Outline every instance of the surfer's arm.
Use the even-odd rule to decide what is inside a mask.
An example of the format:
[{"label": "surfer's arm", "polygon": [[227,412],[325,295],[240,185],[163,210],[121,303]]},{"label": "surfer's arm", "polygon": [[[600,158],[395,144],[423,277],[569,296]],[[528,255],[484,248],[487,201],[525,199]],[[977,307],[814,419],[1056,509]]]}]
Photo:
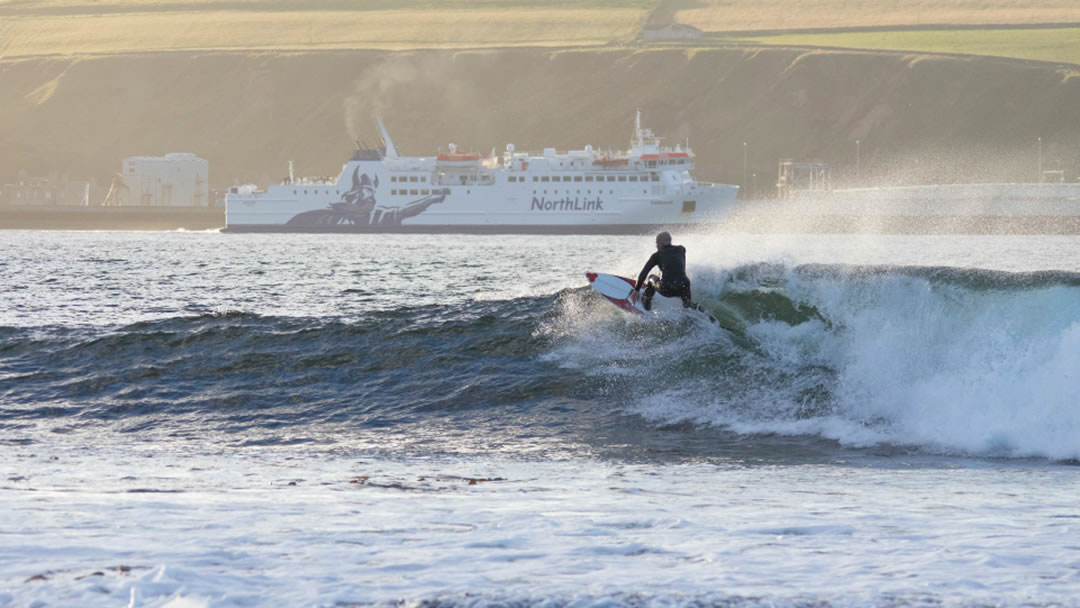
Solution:
[{"label": "surfer's arm", "polygon": [[654,253],[649,259],[640,273],[634,288],[636,292],[642,287],[649,272],[651,270],[658,264],[658,253]]}]

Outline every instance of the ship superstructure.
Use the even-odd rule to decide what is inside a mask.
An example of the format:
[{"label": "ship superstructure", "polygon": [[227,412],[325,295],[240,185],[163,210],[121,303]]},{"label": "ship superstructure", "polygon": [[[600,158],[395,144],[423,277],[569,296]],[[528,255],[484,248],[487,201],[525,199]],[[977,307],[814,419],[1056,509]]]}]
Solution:
[{"label": "ship superstructure", "polygon": [[357,149],[336,180],[291,177],[262,191],[252,187],[233,187],[226,197],[227,231],[426,232],[641,232],[655,227],[720,223],[732,208],[738,187],[693,180],[694,155],[688,146],[662,146],[660,138],[642,126],[639,111],[630,148],[620,152],[600,152],[589,146],[559,154],[553,147],[536,154],[517,152],[511,143],[502,155],[459,152],[452,143],[447,152],[431,157],[400,156],[380,119],[384,147]]}]

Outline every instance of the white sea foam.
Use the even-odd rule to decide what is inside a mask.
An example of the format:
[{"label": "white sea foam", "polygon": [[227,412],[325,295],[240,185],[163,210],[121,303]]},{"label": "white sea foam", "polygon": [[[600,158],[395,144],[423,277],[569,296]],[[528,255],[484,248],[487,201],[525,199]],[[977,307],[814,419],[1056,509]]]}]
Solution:
[{"label": "white sea foam", "polygon": [[[721,368],[643,393],[631,411],[660,422],[686,421],[725,426],[743,433],[815,434],[856,446],[890,443],[916,445],[932,451],[1017,457],[1080,458],[1080,291],[1069,285],[993,287],[962,279],[950,280],[913,271],[805,271],[789,265],[699,271],[694,294],[721,311],[738,293],[765,301],[765,294],[779,295],[793,307],[816,311],[795,322],[769,317],[745,319],[745,334],[753,346],[733,351],[746,370],[736,374]],[[558,352],[562,359],[604,370],[601,361],[621,360],[620,373],[647,375],[667,360],[692,365],[701,352],[701,335],[692,333],[645,346],[606,327],[606,341],[597,337],[595,318],[591,328]],[[806,403],[815,386],[829,394],[813,408]],[[636,357],[628,353],[636,346],[642,348]]]},{"label": "white sea foam", "polygon": [[746,467],[672,463],[636,465],[586,460],[548,461],[448,458],[382,459],[320,456],[305,449],[246,450],[224,454],[113,443],[109,448],[53,448],[35,458],[23,453],[4,461],[2,473],[24,476],[0,492],[6,530],[0,536],[0,602],[14,606],[240,607],[262,605],[371,605],[642,607],[697,606],[1076,605],[1080,559],[1074,544],[1076,472],[1067,467],[909,466],[898,462],[888,468],[829,466]]}]

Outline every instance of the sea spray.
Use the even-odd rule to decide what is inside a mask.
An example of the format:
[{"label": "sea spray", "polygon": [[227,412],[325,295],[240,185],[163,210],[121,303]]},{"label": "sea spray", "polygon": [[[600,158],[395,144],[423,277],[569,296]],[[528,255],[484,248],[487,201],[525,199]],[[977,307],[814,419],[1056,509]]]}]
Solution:
[{"label": "sea spray", "polygon": [[[934,451],[1005,456],[1038,456],[1066,459],[1080,457],[1080,411],[1075,407],[1079,390],[1080,290],[1072,273],[1041,277],[944,269],[839,267],[780,267],[763,265],[736,271],[742,278],[711,286],[718,308],[736,303],[754,318],[744,318],[747,336],[757,347],[739,352],[740,365],[714,370],[643,395],[631,410],[660,423],[684,420],[725,426],[740,432],[817,434],[852,445],[887,443],[911,445]],[[678,361],[689,366],[702,349],[685,344]],[[766,302],[787,319],[777,320],[761,307]],[[814,311],[809,317],[792,319],[789,312],[801,309]],[[663,369],[663,356],[651,365]]]}]

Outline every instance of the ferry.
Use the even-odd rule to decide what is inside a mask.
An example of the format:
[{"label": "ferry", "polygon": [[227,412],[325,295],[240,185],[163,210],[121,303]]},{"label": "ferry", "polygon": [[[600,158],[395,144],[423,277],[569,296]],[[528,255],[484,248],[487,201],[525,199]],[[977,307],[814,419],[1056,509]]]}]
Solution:
[{"label": "ferry", "polygon": [[699,226],[722,223],[735,202],[738,186],[696,181],[691,175],[695,157],[688,145],[664,146],[651,130],[642,127],[639,110],[629,150],[614,152],[599,151],[590,146],[560,154],[552,147],[539,154],[517,152],[511,143],[502,155],[461,152],[451,143],[447,152],[431,157],[400,156],[380,118],[383,146],[357,149],[336,179],[293,177],[292,173],[281,183],[261,190],[252,185],[232,187],[226,196],[226,232],[450,232],[473,233],[644,233],[659,227]]}]

